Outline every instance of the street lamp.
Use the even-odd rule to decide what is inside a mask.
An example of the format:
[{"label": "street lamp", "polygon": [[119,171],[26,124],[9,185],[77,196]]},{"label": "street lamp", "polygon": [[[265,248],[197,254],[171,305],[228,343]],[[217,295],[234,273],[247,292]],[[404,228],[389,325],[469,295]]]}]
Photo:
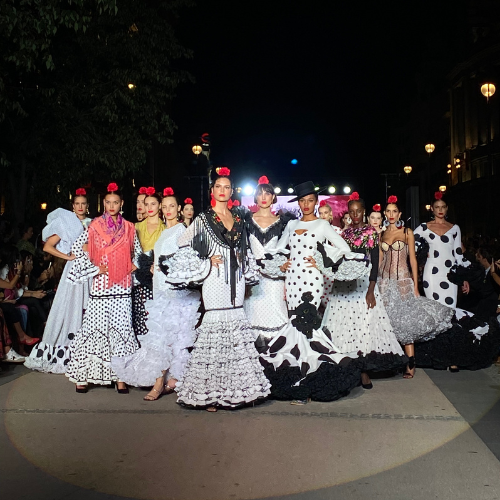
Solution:
[{"label": "street lamp", "polygon": [[429,155],[430,156],[433,151],[434,153],[435,147],[435,145],[431,143],[425,145],[425,149],[426,151]]},{"label": "street lamp", "polygon": [[481,92],[487,99],[488,102],[489,98],[493,96],[496,90],[496,88],[494,84],[488,83],[486,83],[481,86]]},{"label": "street lamp", "polygon": [[412,167],[410,166],[406,166],[404,167],[404,171],[408,176],[409,172],[410,174],[412,170]]},{"label": "street lamp", "polygon": [[445,185],[441,185],[440,187],[439,185],[439,191],[444,192],[442,193],[446,192],[447,188]]},{"label": "street lamp", "polygon": [[200,145],[196,145],[192,147],[192,149],[193,153],[198,156],[202,151],[202,147]]}]

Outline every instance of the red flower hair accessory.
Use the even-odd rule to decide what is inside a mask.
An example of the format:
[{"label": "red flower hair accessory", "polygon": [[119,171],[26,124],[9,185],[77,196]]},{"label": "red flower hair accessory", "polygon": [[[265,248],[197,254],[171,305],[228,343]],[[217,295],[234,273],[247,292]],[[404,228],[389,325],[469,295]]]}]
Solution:
[{"label": "red flower hair accessory", "polygon": [[397,203],[398,199],[397,196],[393,195],[390,195],[388,199],[388,203],[391,204]]},{"label": "red flower hair accessory", "polygon": [[327,204],[326,200],[322,200],[321,202],[320,200],[319,206],[322,207],[326,206]]},{"label": "red flower hair accessory", "polygon": [[236,199],[233,203],[233,207],[237,207],[240,206],[240,202],[237,200]]},{"label": "red flower hair accessory", "polygon": [[193,202],[191,198],[186,198],[184,201],[185,204],[192,204]]},{"label": "red flower hair accessory", "polygon": [[258,183],[259,185],[262,184],[269,184],[269,180],[268,180],[267,176],[262,176],[258,179]]},{"label": "red flower hair accessory", "polygon": [[221,167],[218,172],[218,175],[221,176],[229,176],[230,174],[230,169],[226,167]]},{"label": "red flower hair accessory", "polygon": [[163,195],[164,197],[169,196],[173,196],[174,194],[174,192],[172,188],[170,187],[166,187],[163,191]]},{"label": "red flower hair accessory", "polygon": [[358,201],[360,197],[359,198],[359,193],[357,192],[353,192],[349,197],[349,201]]},{"label": "red flower hair accessory", "polygon": [[375,204],[373,207],[373,211],[377,212],[381,212],[381,205],[379,204]]},{"label": "red flower hair accessory", "polygon": [[109,192],[113,192],[118,191],[118,185],[115,183],[110,183],[107,187],[107,191]]},{"label": "red flower hair accessory", "polygon": [[148,196],[150,196],[154,194],[155,194],[156,191],[154,187],[149,187],[147,188],[146,189],[145,194]]},{"label": "red flower hair accessory", "polygon": [[146,194],[147,194],[147,188],[145,187],[141,187],[139,190],[139,195]]},{"label": "red flower hair accessory", "polygon": [[436,192],[435,191],[434,196],[435,200],[441,200],[443,196],[443,193],[440,191]]},{"label": "red flower hair accessory", "polygon": [[76,196],[85,196],[86,194],[86,190],[83,188],[78,188],[76,191]]}]

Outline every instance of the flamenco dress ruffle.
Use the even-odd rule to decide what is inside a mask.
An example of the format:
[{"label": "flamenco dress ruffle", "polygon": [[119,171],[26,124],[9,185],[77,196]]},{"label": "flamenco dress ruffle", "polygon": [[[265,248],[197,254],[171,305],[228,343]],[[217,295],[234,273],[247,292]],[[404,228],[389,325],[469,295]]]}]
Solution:
[{"label": "flamenco dress ruffle", "polygon": [[485,322],[468,312],[459,319],[454,318],[452,327],[432,340],[424,343],[415,344],[415,357],[417,366],[438,369],[446,369],[450,366],[457,366],[461,369],[476,370],[485,368],[491,365],[500,351],[500,326],[496,317],[491,317],[490,322]]},{"label": "flamenco dress ruffle", "polygon": [[140,337],[140,349],[129,357],[117,357],[112,359],[112,366],[114,371],[124,383],[137,387],[149,387],[155,384],[156,379],[167,373],[167,378],[180,379],[190,355],[188,350],[192,347],[195,337],[195,326],[199,318],[200,295],[198,291],[182,290],[178,291],[170,290],[157,293],[155,299],[146,302],[146,309],[148,313],[146,324],[149,333]]}]

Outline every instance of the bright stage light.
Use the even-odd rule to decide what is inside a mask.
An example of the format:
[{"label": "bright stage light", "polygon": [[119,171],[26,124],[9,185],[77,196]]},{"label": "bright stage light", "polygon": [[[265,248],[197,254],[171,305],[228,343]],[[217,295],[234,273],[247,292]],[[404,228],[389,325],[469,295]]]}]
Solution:
[{"label": "bright stage light", "polygon": [[330,194],[334,194],[336,192],[336,188],[334,186],[330,186],[328,189],[328,191]]},{"label": "bright stage light", "polygon": [[274,188],[276,194],[280,194],[281,193],[281,189],[278,185],[276,188],[275,186],[275,190]]},{"label": "bright stage light", "polygon": [[351,188],[349,186],[345,186],[343,189],[343,192],[346,194],[350,194],[351,192]]},{"label": "bright stage light", "polygon": [[292,159],[291,162],[291,164],[295,165],[298,164],[298,160],[296,159]]},{"label": "bright stage light", "polygon": [[250,185],[246,185],[243,189],[243,191],[244,195],[249,196],[253,195],[254,193],[254,187]]},{"label": "bright stage light", "polygon": [[288,193],[291,194],[294,192],[293,188],[291,187],[289,188],[288,189]]}]

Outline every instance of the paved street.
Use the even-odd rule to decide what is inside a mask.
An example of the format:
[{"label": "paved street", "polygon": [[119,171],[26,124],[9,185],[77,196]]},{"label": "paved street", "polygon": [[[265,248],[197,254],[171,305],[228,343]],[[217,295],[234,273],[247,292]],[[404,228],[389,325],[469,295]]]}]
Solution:
[{"label": "paved street", "polygon": [[362,499],[500,499],[500,378],[496,366],[483,371],[457,373],[418,370],[414,380],[404,380],[399,377],[374,381],[376,387],[371,391],[355,390],[349,397],[334,403],[312,403],[302,407],[274,400],[250,409],[212,414],[184,409],[176,405],[174,396],[164,397],[154,404],[141,400],[145,392],[135,389],[128,395],[120,395],[111,389],[96,388],[85,394],[76,394],[72,385],[62,376],[33,373],[21,366],[3,365],[4,370],[0,375],[0,407],[3,423],[0,429],[0,491],[5,499],[65,500],[134,498],[157,500],[287,498],[291,500]]}]

